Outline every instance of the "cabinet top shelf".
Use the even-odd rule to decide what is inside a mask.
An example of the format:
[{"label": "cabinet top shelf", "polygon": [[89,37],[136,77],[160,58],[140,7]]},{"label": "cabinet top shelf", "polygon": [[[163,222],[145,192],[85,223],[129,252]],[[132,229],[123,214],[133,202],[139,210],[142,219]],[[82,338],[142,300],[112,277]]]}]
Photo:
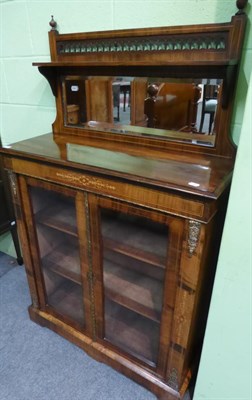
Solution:
[{"label": "cabinet top shelf", "polygon": [[53,138],[53,134],[46,134],[31,139],[25,140],[4,148],[0,149],[2,153],[30,160],[49,163],[56,166],[67,166],[76,171],[81,171],[87,173],[94,173],[98,176],[106,178],[121,178],[128,182],[147,185],[159,189],[172,190],[215,199],[218,198],[230,182],[233,168],[233,162],[228,158],[195,154],[195,155],[171,153],[166,154],[166,158],[162,158],[160,153],[147,156],[142,156],[129,150],[127,150],[125,145],[123,151],[114,151],[83,145],[81,145],[81,138],[69,137],[69,141],[65,140],[57,143]]},{"label": "cabinet top shelf", "polygon": [[[172,60],[166,59],[159,61],[159,66],[172,66],[170,67],[182,66],[186,69],[189,66],[195,66],[196,63],[198,67],[199,66],[204,66],[208,68],[211,67],[229,66],[236,65],[239,60],[235,58],[235,59],[224,58],[217,61],[215,60],[206,60],[199,57],[199,59],[193,60],[188,59],[186,66],[184,60]],[[73,63],[69,60],[63,61],[41,62],[35,62],[31,65],[39,67],[61,68],[68,67],[73,67]],[[74,63],[74,67],[97,66],[103,65],[104,66],[111,66],[111,61],[100,61],[99,59],[95,60],[89,59],[91,60],[81,60]],[[136,60],[132,60],[128,59],[127,61],[118,59],[117,62],[113,62],[113,66],[117,65],[121,65],[126,66],[124,65],[142,66],[141,62],[138,63]]]}]

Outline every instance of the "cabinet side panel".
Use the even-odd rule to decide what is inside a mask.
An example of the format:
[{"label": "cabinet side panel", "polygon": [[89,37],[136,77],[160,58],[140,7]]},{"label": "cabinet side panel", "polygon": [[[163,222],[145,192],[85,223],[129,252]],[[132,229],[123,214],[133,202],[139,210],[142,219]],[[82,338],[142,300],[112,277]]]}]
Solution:
[{"label": "cabinet side panel", "polygon": [[[187,221],[184,233],[184,240],[181,257],[180,268],[180,279],[177,286],[173,325],[172,332],[171,348],[169,353],[167,375],[167,379],[175,390],[179,390],[188,372],[184,366],[186,354],[189,352],[189,337],[192,323],[198,298],[199,284],[199,277],[201,265],[201,257],[205,240],[205,226],[193,221]],[[188,267],[192,268],[191,277],[191,282],[184,279]],[[193,228],[190,227],[190,223],[194,223]]]},{"label": "cabinet side panel", "polygon": [[[184,361],[184,378],[189,368],[192,369],[193,379],[196,379],[197,371],[204,335],[213,285],[214,280],[219,249],[225,216],[227,191],[221,200],[219,209],[217,214],[207,225],[203,226],[205,230],[205,236],[204,245],[200,257],[200,261],[199,274],[196,292],[194,311],[192,316],[190,332],[188,339],[187,350]],[[194,283],[192,279],[190,283]]]}]

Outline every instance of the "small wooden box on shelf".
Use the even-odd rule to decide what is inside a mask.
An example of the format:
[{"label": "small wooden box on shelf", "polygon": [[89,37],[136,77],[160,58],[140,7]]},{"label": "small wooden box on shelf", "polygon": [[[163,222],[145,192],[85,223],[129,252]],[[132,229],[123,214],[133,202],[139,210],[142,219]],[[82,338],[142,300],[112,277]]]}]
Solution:
[{"label": "small wooden box on shelf", "polygon": [[[49,35],[51,62],[34,64],[47,79],[56,99],[57,114],[52,133],[23,141],[1,149],[5,166],[12,179],[13,196],[32,302],[29,311],[32,320],[51,329],[79,346],[96,359],[106,363],[149,389],[160,399],[172,400],[182,399],[189,384],[195,380],[201,350],[235,157],[236,150],[229,137],[229,129],[235,85],[241,52],[246,19],[242,4],[238,2],[239,11],[229,23],[68,34],[58,34],[53,18]],[[199,130],[204,89],[211,84],[215,87],[214,122]],[[127,84],[127,93],[113,89]]]}]

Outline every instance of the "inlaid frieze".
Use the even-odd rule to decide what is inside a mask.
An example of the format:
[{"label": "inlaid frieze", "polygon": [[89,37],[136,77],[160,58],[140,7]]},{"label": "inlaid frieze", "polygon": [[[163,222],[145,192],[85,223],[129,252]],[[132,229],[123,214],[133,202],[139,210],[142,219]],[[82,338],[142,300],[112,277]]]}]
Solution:
[{"label": "inlaid frieze", "polygon": [[224,32],[223,34],[208,34],[184,36],[180,35],[170,37],[166,35],[164,36],[129,38],[106,38],[102,40],[98,39],[88,40],[90,39],[80,40],[67,40],[69,41],[62,40],[57,42],[57,53],[62,55],[72,53],[76,54],[89,53],[101,53],[136,52],[183,51],[192,51],[190,50],[203,51],[209,50],[216,51],[224,51],[227,47],[227,36]]}]

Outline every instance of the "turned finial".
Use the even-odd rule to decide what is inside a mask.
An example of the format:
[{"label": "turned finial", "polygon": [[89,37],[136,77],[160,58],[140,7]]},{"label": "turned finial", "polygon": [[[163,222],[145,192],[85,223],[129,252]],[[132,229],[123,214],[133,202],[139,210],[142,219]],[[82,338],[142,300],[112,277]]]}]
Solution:
[{"label": "turned finial", "polygon": [[237,0],[236,3],[236,5],[239,10],[236,14],[237,15],[243,14],[245,13],[244,9],[246,6],[248,2],[248,0]]},{"label": "turned finial", "polygon": [[57,24],[57,23],[54,19],[53,14],[51,17],[51,22],[50,20],[49,24],[51,27],[52,32],[54,30],[56,30]]},{"label": "turned finial", "polygon": [[150,84],[147,89],[147,93],[148,93],[150,98],[155,98],[158,92],[159,87],[155,84]]}]

